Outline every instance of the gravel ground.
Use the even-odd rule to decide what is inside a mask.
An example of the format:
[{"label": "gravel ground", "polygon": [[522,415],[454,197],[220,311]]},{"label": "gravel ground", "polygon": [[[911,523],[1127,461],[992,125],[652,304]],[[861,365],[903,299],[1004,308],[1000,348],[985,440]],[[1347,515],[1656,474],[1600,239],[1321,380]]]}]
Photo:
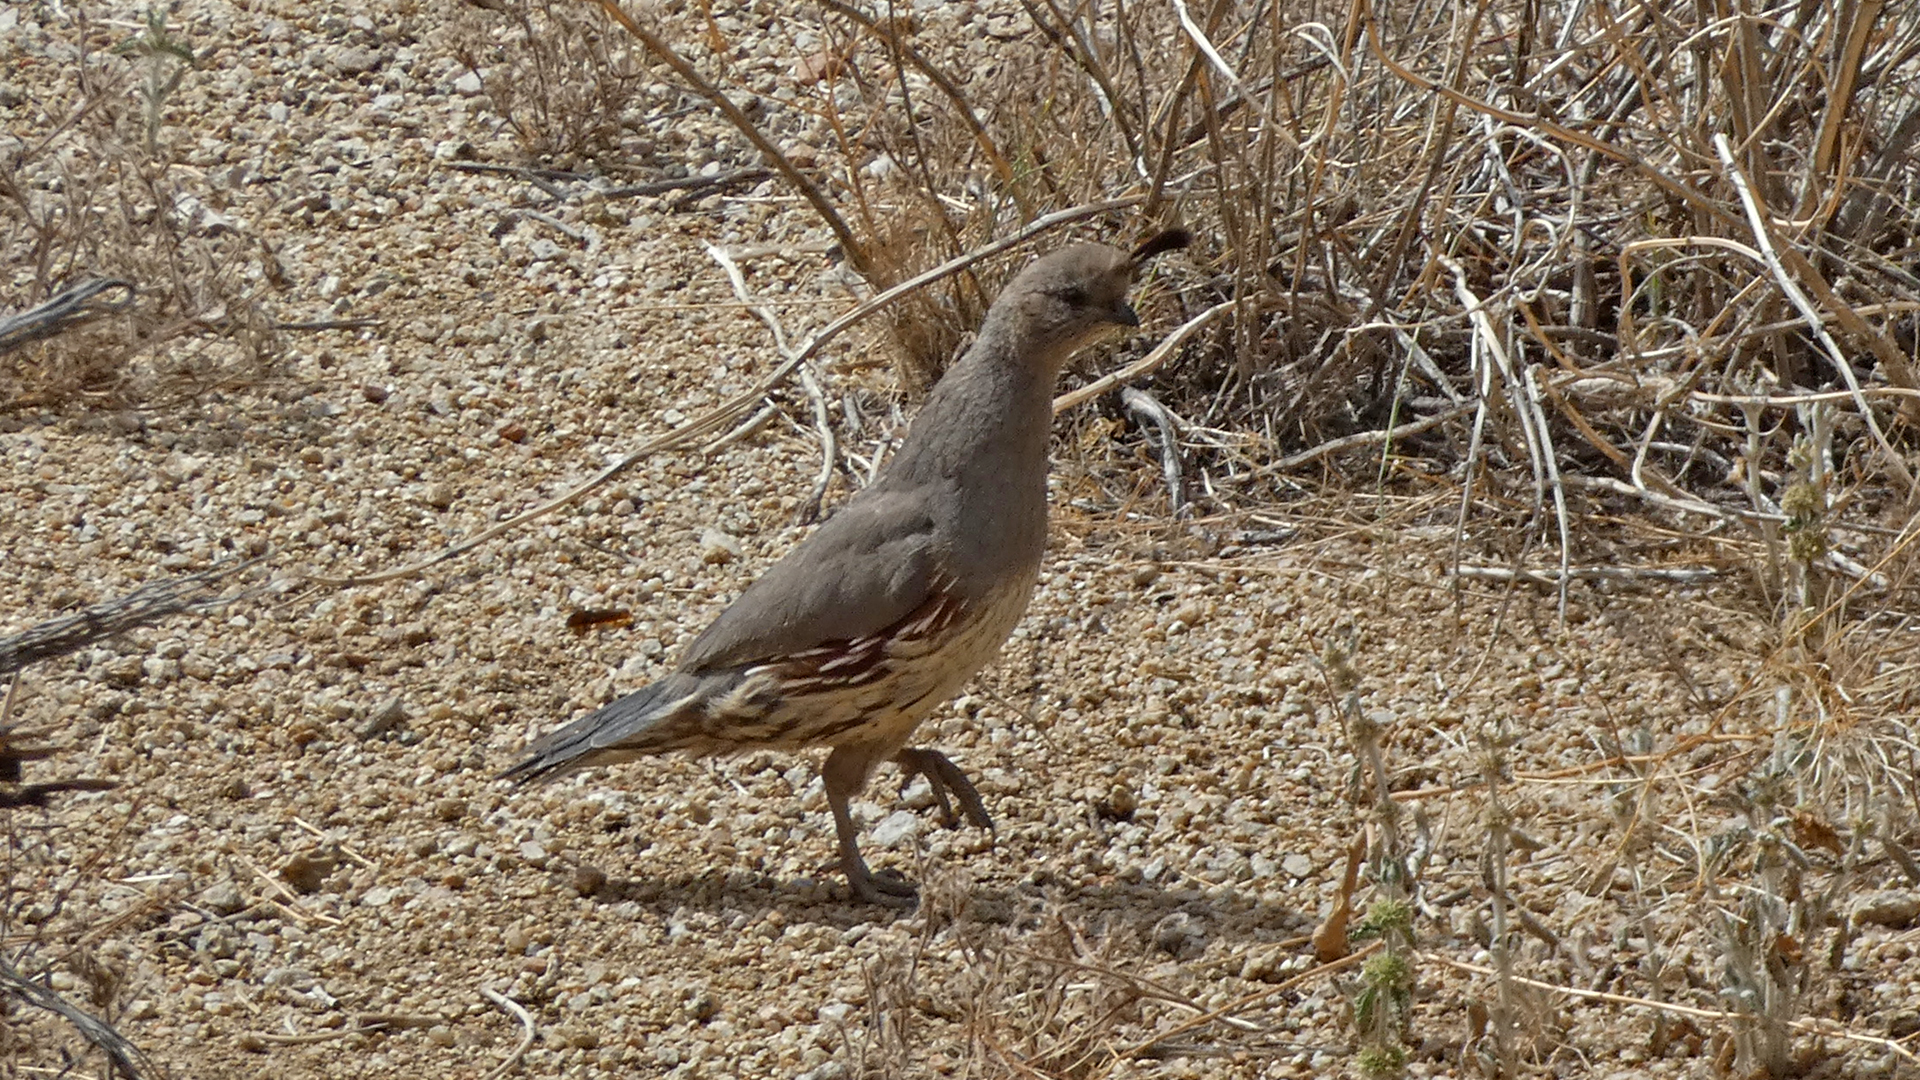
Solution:
[{"label": "gravel ground", "polygon": [[[915,914],[853,905],[833,870],[833,832],[812,760],[761,752],[722,762],[650,761],[521,792],[491,778],[531,737],[646,681],[756,573],[805,534],[795,519],[819,468],[806,397],[783,389],[779,417],[717,451],[657,454],[584,502],[413,578],[342,590],[303,580],[397,567],[558,492],[651,437],[748,387],[778,359],[703,245],[758,249],[746,269],[792,332],[819,326],[853,302],[813,220],[771,187],[694,200],[545,200],[523,178],[446,166],[524,158],[444,40],[451,6],[186,2],[172,24],[219,61],[184,80],[163,127],[210,206],[271,246],[245,267],[283,320],[376,318],[371,328],[289,333],[283,376],[171,409],[13,413],[0,420],[3,631],[237,554],[269,553],[261,593],[216,615],[171,621],[28,673],[14,711],[63,735],[62,769],[123,784],[14,822],[10,953],[52,964],[52,986],[78,1001],[114,971],[108,1014],[175,1076],[489,1076],[534,1028],[519,1074],[708,1077],[1047,1075],[1305,1077],[1346,1069],[1353,1045],[1348,997],[1317,965],[1308,937],[1330,908],[1367,815],[1352,803],[1358,769],[1314,656],[1353,641],[1364,711],[1389,723],[1388,758],[1424,853],[1413,1074],[1444,1076],[1485,1048],[1472,1029],[1492,984],[1447,962],[1486,963],[1487,734],[1507,740],[1503,818],[1520,833],[1507,866],[1510,897],[1534,924],[1514,953],[1518,972],[1554,983],[1724,1008],[1717,961],[1690,919],[1688,847],[1626,829],[1643,789],[1599,765],[1622,739],[1686,749],[1671,819],[1697,839],[1740,817],[1716,793],[1742,760],[1709,706],[1739,697],[1763,632],[1737,587],[1583,586],[1561,624],[1552,597],[1450,580],[1452,499],[1329,496],[1254,515],[1166,524],[1156,465],[1091,423],[1062,424],[1049,570],[1002,660],[927,724],[926,735],[978,779],[999,830],[940,829],[923,782],[898,795],[886,773],[859,804],[869,857],[927,883]],[[1726,1027],[1526,990],[1518,1058],[1541,1075],[1717,1075]],[[1898,1037],[1914,1015],[1918,900],[1884,858],[1849,878],[1848,891],[1882,899],[1797,1013]],[[828,392],[863,406],[835,420],[854,454],[874,454],[908,410],[883,351],[852,341],[826,358]],[[36,79],[70,57],[82,31],[55,6],[9,9],[8,131],[46,130]],[[660,123],[656,150],[692,174],[751,163],[698,114]],[[769,79],[805,55],[805,31],[719,5]],[[20,1013],[11,1053],[34,1068],[55,1064],[67,1030]],[[1809,1058],[1823,1075],[1879,1075],[1880,1051],[1833,1042]],[[1016,15],[953,5],[932,27],[1021,33]],[[1160,1042],[1118,1063],[1047,1058],[1088,1033],[1109,1049]],[[1225,1023],[1164,1035],[1195,1016],[1265,990]],[[130,6],[91,32],[97,50],[134,25]],[[576,634],[568,618],[602,608],[632,615]],[[1175,313],[1149,307],[1147,339]],[[1678,536],[1662,557],[1700,555]]]}]

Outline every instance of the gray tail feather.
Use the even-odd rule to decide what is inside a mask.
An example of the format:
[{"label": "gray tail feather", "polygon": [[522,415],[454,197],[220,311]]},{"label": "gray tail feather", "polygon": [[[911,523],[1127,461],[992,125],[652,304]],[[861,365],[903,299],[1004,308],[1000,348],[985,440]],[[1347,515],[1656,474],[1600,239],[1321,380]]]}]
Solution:
[{"label": "gray tail feather", "polygon": [[642,753],[664,753],[678,748],[678,741],[670,731],[660,730],[663,722],[679,713],[686,700],[700,688],[697,678],[675,674],[614,701],[533,742],[525,750],[520,761],[497,775],[496,779],[513,779],[523,783],[556,779],[578,769],[598,764],[603,751],[620,752],[623,758]]}]

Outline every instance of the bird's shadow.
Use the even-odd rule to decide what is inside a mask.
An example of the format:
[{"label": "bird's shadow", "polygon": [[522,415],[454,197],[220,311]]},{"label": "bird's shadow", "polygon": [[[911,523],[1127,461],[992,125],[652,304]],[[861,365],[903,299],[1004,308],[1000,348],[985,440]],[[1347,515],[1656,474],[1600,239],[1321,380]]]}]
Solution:
[{"label": "bird's shadow", "polygon": [[846,931],[862,925],[888,924],[928,917],[1002,926],[1017,932],[1037,928],[1046,920],[1063,918],[1078,925],[1093,927],[1128,926],[1149,937],[1173,919],[1198,926],[1206,938],[1245,942],[1272,940],[1300,927],[1301,911],[1266,900],[1258,892],[1209,888],[1187,881],[1153,882],[1115,879],[1080,885],[1027,880],[1012,884],[969,881],[964,873],[923,869],[920,901],[917,907],[892,907],[855,900],[838,874],[793,879],[740,868],[718,868],[694,874],[608,878],[591,891],[591,900],[604,905],[633,904],[633,916],[669,923],[692,911],[715,915],[746,915],[757,921],[778,910],[787,924],[810,924]]}]

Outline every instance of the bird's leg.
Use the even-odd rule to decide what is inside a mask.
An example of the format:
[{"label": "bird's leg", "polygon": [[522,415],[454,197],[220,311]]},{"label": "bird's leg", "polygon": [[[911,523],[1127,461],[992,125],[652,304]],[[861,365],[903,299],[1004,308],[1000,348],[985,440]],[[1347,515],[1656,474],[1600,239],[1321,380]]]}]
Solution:
[{"label": "bird's leg", "polygon": [[897,907],[912,906],[917,892],[915,886],[894,872],[872,873],[859,853],[856,835],[849,808],[849,800],[863,789],[873,762],[873,754],[864,748],[843,745],[832,749],[821,768],[824,789],[834,818],[843,869],[854,897],[865,902]]},{"label": "bird's leg", "polygon": [[940,752],[925,748],[904,748],[894,758],[909,780],[915,774],[925,776],[938,803],[945,825],[952,827],[958,824],[947,795],[950,790],[971,823],[992,832],[994,826],[975,787],[958,766]]}]

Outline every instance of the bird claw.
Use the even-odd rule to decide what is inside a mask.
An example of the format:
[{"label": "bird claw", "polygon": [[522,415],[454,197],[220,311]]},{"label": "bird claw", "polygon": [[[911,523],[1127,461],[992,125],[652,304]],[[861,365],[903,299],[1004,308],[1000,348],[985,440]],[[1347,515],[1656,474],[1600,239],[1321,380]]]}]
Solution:
[{"label": "bird claw", "polygon": [[960,768],[943,754],[935,750],[923,748],[905,748],[894,758],[908,781],[916,774],[925,777],[939,806],[944,824],[951,828],[959,824],[948,795],[951,791],[953,801],[958,801],[967,818],[973,824],[991,832],[995,827],[976,788]]},{"label": "bird claw", "polygon": [[848,873],[849,885],[855,898],[866,903],[882,906],[901,908],[911,908],[917,905],[918,887],[894,869],[883,869],[878,872],[866,871],[863,866],[861,874]]}]

